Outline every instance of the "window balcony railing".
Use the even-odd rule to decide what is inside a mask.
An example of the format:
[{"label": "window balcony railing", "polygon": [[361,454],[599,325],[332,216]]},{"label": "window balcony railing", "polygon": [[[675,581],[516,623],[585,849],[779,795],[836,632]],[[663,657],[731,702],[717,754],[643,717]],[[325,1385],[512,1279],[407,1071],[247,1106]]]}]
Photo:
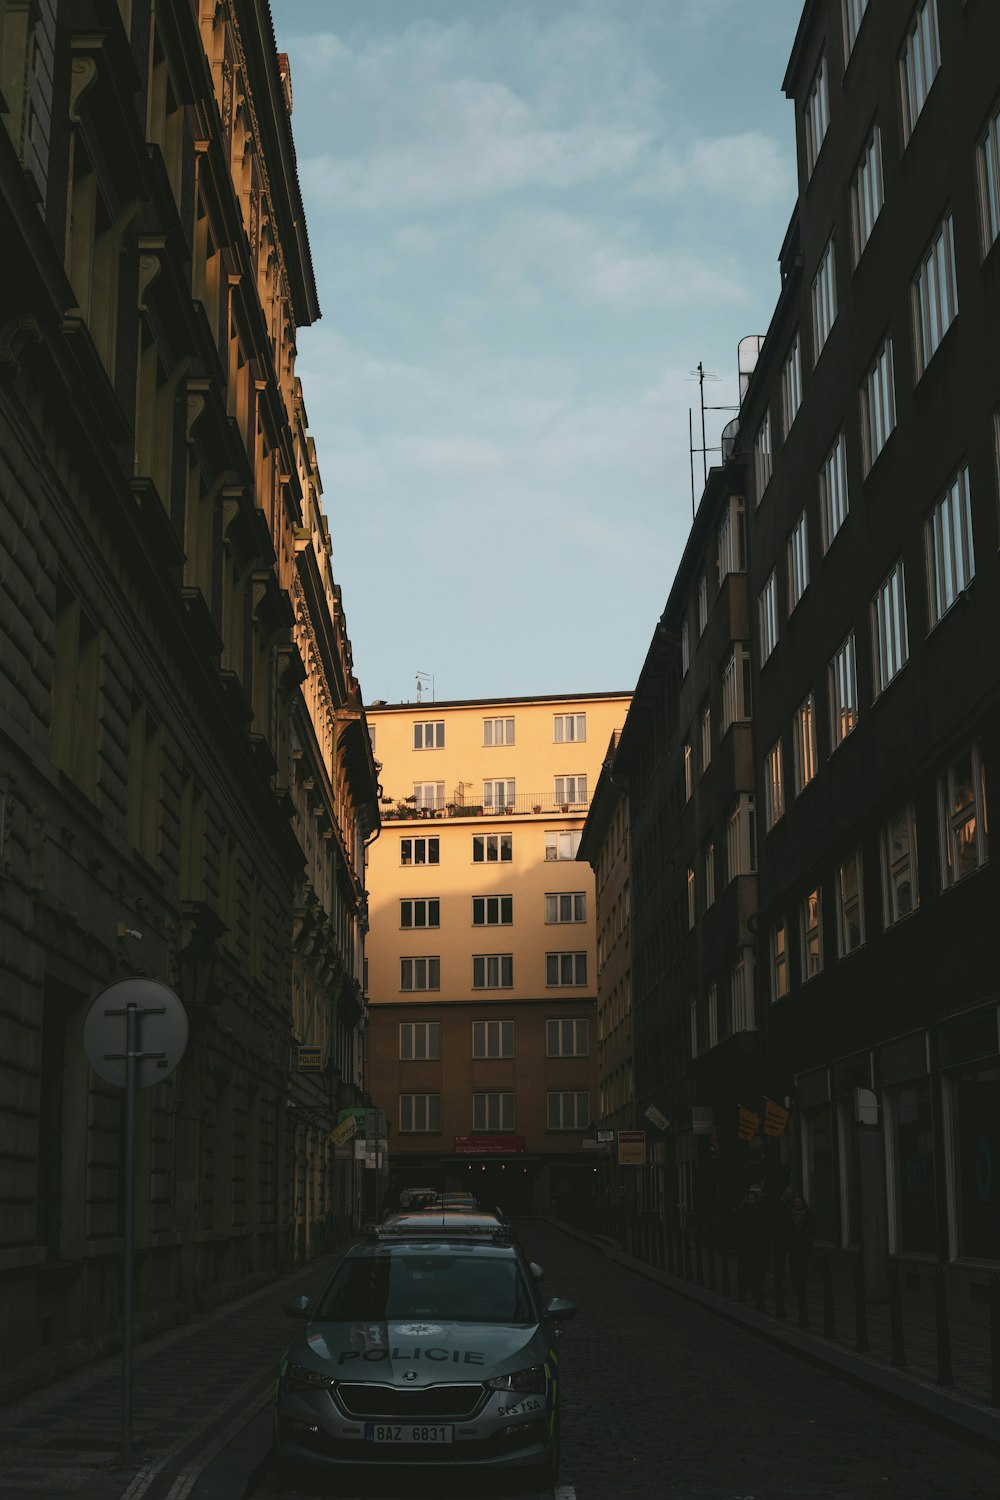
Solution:
[{"label": "window balcony railing", "polygon": [[458,818],[510,818],[536,815],[549,817],[558,814],[586,815],[590,805],[590,799],[557,802],[553,793],[519,793],[504,800],[483,797],[481,792],[467,786],[461,792],[442,802],[430,802],[412,797],[400,799],[385,798],[380,807],[382,821]]}]

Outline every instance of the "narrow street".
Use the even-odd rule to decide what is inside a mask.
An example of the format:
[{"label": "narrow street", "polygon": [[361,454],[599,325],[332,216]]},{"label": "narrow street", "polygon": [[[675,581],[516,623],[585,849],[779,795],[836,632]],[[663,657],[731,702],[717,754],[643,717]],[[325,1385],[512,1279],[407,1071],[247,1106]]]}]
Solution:
[{"label": "narrow street", "polygon": [[[1000,1493],[1000,1461],[928,1425],[918,1416],[896,1409],[694,1305],[549,1225],[527,1222],[521,1235],[526,1251],[545,1268],[545,1291],[577,1301],[580,1312],[563,1333],[563,1468],[559,1500],[636,1500],[646,1496],[683,1500],[868,1500],[889,1495],[914,1500],[966,1500]],[[303,1491],[280,1487],[269,1472],[254,1491],[255,1500],[291,1500]],[[380,1495],[411,1496],[419,1491],[409,1479],[404,1487],[379,1486]],[[457,1498],[474,1494],[466,1482],[446,1491]],[[358,1492],[339,1483],[327,1489],[344,1497]],[[440,1485],[419,1493],[445,1493]]]}]

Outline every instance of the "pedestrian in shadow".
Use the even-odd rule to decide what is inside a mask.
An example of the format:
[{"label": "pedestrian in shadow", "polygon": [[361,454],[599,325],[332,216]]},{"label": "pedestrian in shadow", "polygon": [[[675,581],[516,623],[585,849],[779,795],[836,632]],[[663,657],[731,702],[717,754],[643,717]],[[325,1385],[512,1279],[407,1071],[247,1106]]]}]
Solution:
[{"label": "pedestrian in shadow", "polygon": [[768,1238],[761,1197],[757,1191],[751,1189],[744,1196],[733,1215],[733,1235],[736,1247],[739,1281],[746,1292],[758,1303],[763,1299],[763,1282],[766,1266]]},{"label": "pedestrian in shadow", "polygon": [[773,1207],[771,1218],[771,1237],[776,1301],[780,1302],[783,1298],[786,1267],[796,1243],[797,1235],[791,1214],[796,1194],[791,1185],[786,1185]]},{"label": "pedestrian in shadow", "polygon": [[805,1296],[816,1228],[815,1216],[801,1195],[795,1194],[793,1200],[790,1217],[794,1236],[790,1253],[793,1282],[797,1296],[801,1299]]}]

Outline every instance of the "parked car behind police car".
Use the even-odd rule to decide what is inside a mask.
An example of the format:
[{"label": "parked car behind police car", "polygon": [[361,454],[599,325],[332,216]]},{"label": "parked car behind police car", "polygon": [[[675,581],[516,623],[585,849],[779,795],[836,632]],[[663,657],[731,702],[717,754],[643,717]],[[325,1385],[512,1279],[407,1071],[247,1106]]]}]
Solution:
[{"label": "parked car behind police car", "polygon": [[285,1309],[308,1322],[302,1337],[290,1347],[278,1373],[274,1456],[282,1471],[358,1465],[393,1467],[440,1465],[452,1469],[527,1469],[543,1484],[556,1483],[559,1449],[559,1390],[558,1323],[576,1313],[575,1305],[554,1297],[542,1305],[534,1276],[502,1223],[446,1223],[461,1216],[427,1215],[437,1223],[385,1223],[371,1239],[350,1247],[314,1306],[301,1299]]}]

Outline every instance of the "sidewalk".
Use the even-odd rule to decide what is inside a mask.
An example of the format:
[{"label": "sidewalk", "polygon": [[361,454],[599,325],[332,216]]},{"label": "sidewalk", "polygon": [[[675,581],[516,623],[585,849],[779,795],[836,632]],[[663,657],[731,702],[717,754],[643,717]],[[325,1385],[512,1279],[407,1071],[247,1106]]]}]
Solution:
[{"label": "sidewalk", "polygon": [[926,1420],[1000,1454],[1000,1409],[990,1406],[991,1382],[989,1335],[986,1327],[953,1321],[950,1326],[953,1384],[937,1384],[938,1363],[935,1320],[932,1315],[908,1308],[903,1309],[904,1366],[893,1367],[888,1303],[866,1303],[867,1351],[858,1351],[855,1304],[852,1289],[834,1285],[832,1305],[834,1331],[826,1337],[822,1286],[815,1271],[809,1287],[807,1303],[810,1327],[799,1327],[797,1298],[786,1288],[784,1319],[776,1318],[773,1279],[769,1274],[765,1281],[765,1307],[762,1312],[752,1301],[737,1301],[735,1260],[730,1256],[730,1296],[723,1295],[721,1255],[714,1255],[713,1270],[716,1290],[710,1289],[709,1256],[704,1255],[701,1283],[692,1265],[693,1280],[665,1270],[622,1249],[615,1240],[585,1231],[562,1220],[551,1219],[553,1226],[631,1269],[808,1360],[825,1367],[882,1398],[920,1412]]},{"label": "sidewalk", "polygon": [[168,1333],[136,1345],[133,1356],[132,1466],[121,1462],[121,1359],[115,1356],[0,1409],[0,1492],[6,1500],[223,1500],[242,1500],[269,1445],[270,1423],[269,1400],[275,1366],[295,1330],[281,1307],[291,1297],[316,1294],[327,1281],[336,1253]]}]

